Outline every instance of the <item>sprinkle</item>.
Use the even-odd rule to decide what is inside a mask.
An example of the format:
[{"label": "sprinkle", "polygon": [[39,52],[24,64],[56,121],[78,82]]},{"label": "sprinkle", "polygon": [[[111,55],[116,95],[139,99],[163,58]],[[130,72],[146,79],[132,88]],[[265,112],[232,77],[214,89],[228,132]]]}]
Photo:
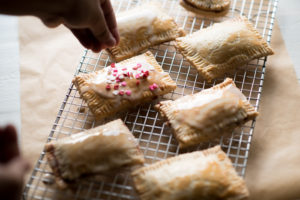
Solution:
[{"label": "sprinkle", "polygon": [[120,85],[116,84],[114,86],[114,90],[118,90],[119,86]]},{"label": "sprinkle", "polygon": [[117,73],[113,73],[113,76],[117,76]]},{"label": "sprinkle", "polygon": [[119,90],[119,95],[123,96],[124,95],[124,91],[122,89],[120,92]]},{"label": "sprinkle", "polygon": [[130,73],[128,72],[127,71],[127,76],[130,77]]},{"label": "sprinkle", "polygon": [[159,86],[155,83],[152,84],[152,85],[154,89],[157,89],[158,87]]},{"label": "sprinkle", "polygon": [[116,69],[114,69],[113,72],[118,72],[118,70]]},{"label": "sprinkle", "polygon": [[116,90],[112,92],[114,95],[118,95],[119,91]]},{"label": "sprinkle", "polygon": [[138,68],[139,67],[135,66],[134,65],[133,70],[137,70]]},{"label": "sprinkle", "polygon": [[137,80],[136,83],[137,87],[140,83],[140,80]]},{"label": "sprinkle", "polygon": [[136,74],[135,77],[137,79],[141,78],[140,77],[140,74]]},{"label": "sprinkle", "polygon": [[110,90],[111,88],[112,87],[108,84],[107,86],[106,84],[106,90]]},{"label": "sprinkle", "polygon": [[111,68],[115,68],[115,63],[111,63]]},{"label": "sprinkle", "polygon": [[124,80],[121,84],[124,88],[127,84]]},{"label": "sprinkle", "polygon": [[117,84],[118,83],[122,81],[120,79],[116,79]]},{"label": "sprinkle", "polygon": [[121,69],[124,71],[126,71],[128,69],[125,67]]},{"label": "sprinkle", "polygon": [[137,67],[139,68],[143,66],[139,63],[137,63]]},{"label": "sprinkle", "polygon": [[158,88],[158,85],[155,83],[153,83],[153,84],[149,86],[149,88],[152,92],[153,91]]},{"label": "sprinkle", "polygon": [[145,71],[143,75],[144,79],[145,78],[149,76],[149,71]]},{"label": "sprinkle", "polygon": [[126,90],[125,94],[128,96],[130,96],[132,92],[130,90]]}]

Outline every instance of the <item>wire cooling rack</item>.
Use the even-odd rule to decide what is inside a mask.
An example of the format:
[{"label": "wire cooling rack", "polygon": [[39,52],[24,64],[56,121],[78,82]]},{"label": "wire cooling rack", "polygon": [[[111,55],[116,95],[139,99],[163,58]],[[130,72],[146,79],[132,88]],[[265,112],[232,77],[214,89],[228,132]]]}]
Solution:
[{"label": "wire cooling rack", "polygon": [[[153,108],[154,103],[142,105],[128,112],[121,113],[114,118],[122,118],[137,139],[148,164],[189,151],[197,149],[202,149],[219,144],[231,159],[235,168],[240,175],[244,177],[250,145],[256,120],[249,122],[232,133],[231,137],[225,138],[209,143],[204,143],[195,148],[184,150],[180,150],[170,128],[165,125],[161,117]],[[253,106],[258,109],[264,79],[266,58],[257,59],[238,69],[233,73],[226,74],[223,78],[217,79],[212,83],[205,82],[197,73],[196,69],[191,67],[175,49],[172,42],[168,42],[150,49],[165,71],[169,73],[172,78],[177,84],[177,89],[173,92],[164,96],[163,99],[175,99],[181,96],[201,91],[223,81],[225,77],[231,77],[246,96]],[[138,199],[132,186],[132,181],[129,173],[122,173],[102,178],[93,177],[82,181],[71,190],[61,191],[52,186],[45,184],[50,181],[51,171],[45,158],[46,153],[42,152],[23,193],[23,199],[80,199],[107,200]],[[169,15],[174,17],[177,23],[189,33],[209,26],[216,22],[241,15],[247,16],[267,42],[270,42],[275,14],[277,8],[278,0],[232,0],[230,9],[225,17],[218,18],[199,16],[187,11],[180,6],[178,0],[158,0]],[[60,108],[47,142],[61,138],[104,123],[95,120],[73,85],[72,83]],[[88,73],[105,67],[112,62],[108,54],[104,51],[98,55],[86,50],[81,60],[75,75],[82,73]],[[112,2],[117,13],[150,0],[114,0]]]}]

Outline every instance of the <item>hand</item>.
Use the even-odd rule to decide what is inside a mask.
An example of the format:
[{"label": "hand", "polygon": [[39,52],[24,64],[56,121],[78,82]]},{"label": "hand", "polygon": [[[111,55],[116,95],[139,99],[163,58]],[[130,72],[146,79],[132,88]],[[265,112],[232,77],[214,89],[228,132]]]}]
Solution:
[{"label": "hand", "polygon": [[1,199],[19,200],[21,197],[24,174],[29,170],[29,166],[28,162],[23,159],[20,154],[17,142],[17,137],[16,132],[13,126],[8,126],[4,128],[0,128],[0,193]]},{"label": "hand", "polygon": [[[65,5],[62,0],[57,0],[60,2],[54,14],[40,14],[38,15],[44,23],[46,25],[49,27],[55,27],[61,24],[63,24],[72,31],[72,32],[77,38],[83,46],[94,51],[94,52],[98,52],[103,49],[117,45],[119,42],[119,35],[115,16],[110,0],[65,0]],[[53,5],[55,5],[55,1],[51,0]]]}]

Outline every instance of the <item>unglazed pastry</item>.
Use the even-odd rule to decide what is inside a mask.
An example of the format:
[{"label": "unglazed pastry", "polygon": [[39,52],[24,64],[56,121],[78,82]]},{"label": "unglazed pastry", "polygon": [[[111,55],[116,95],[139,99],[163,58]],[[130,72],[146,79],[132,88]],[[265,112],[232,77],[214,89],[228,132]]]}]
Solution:
[{"label": "unglazed pastry", "polygon": [[262,38],[249,21],[244,17],[238,17],[221,23],[217,23],[207,28],[195,32],[185,37],[176,38],[176,47],[183,55],[198,71],[206,80],[210,81],[215,78],[222,77],[225,73],[245,64],[254,59],[273,54],[273,51],[267,43]]},{"label": "unglazed pastry", "polygon": [[154,107],[160,111],[161,115],[167,119],[169,124],[173,128],[175,137],[178,140],[180,147],[185,147],[209,141],[215,138],[219,138],[225,133],[230,133],[238,126],[250,120],[255,118],[258,114],[255,109],[247,100],[240,90],[236,87],[232,79],[227,78],[224,82],[213,87],[202,91],[198,93],[182,97],[174,101],[170,100],[164,101]]},{"label": "unglazed pastry", "polygon": [[221,13],[225,14],[225,10],[227,12],[229,8],[230,4],[230,0],[181,0],[180,3],[182,6],[188,10],[201,14],[209,13],[210,12],[218,13],[222,14]]},{"label": "unglazed pastry", "polygon": [[144,156],[140,151],[133,135],[132,134],[120,119],[119,119],[86,131],[85,131],[57,141],[46,144],[45,149],[47,159],[49,164],[53,171],[57,185],[61,188],[65,188],[68,183],[72,183],[82,176],[100,174],[104,174],[111,171],[122,169],[136,165],[144,164]]},{"label": "unglazed pastry", "polygon": [[132,174],[135,187],[142,200],[198,200],[202,199],[211,200],[215,199],[232,200],[245,200],[250,195],[243,179],[238,176],[230,160],[221,149],[220,145],[206,150],[183,154],[176,157],[173,157],[136,170]]},{"label": "unglazed pastry", "polygon": [[151,3],[145,4],[119,14],[117,17],[118,28],[120,36],[120,43],[115,47],[109,48],[108,50],[112,55],[117,62],[131,57],[138,54],[141,51],[150,47],[164,42],[173,40],[178,37],[185,35],[183,29],[179,28],[172,17],[168,16],[165,11],[161,10],[160,6],[156,4]]},{"label": "unglazed pastry", "polygon": [[156,97],[160,96],[175,90],[176,84],[171,78],[168,73],[164,72],[160,65],[159,65],[150,51],[143,54],[123,61],[119,63],[114,63],[110,66],[96,72],[88,74],[82,74],[75,77],[73,81],[81,96],[87,103],[88,107],[97,119],[101,119],[105,117],[111,116],[118,112],[145,102],[149,102]]}]

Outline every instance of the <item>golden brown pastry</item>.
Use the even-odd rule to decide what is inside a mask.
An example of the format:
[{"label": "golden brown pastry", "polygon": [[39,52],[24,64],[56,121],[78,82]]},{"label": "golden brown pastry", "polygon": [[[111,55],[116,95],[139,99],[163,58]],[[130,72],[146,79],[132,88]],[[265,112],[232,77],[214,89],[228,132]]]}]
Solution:
[{"label": "golden brown pastry", "polygon": [[203,14],[208,14],[212,12],[219,13],[221,13],[220,14],[224,12],[224,14],[228,11],[230,4],[230,0],[181,0],[180,3],[186,9],[196,13]]},{"label": "golden brown pastry", "polygon": [[273,54],[273,51],[267,43],[263,39],[248,20],[244,17],[241,17],[229,20],[220,23],[217,23],[212,26],[195,32],[185,37],[176,38],[176,47],[183,55],[198,71],[206,80],[210,81],[215,78],[224,76],[225,73],[245,64],[254,59]]},{"label": "golden brown pastry", "polygon": [[232,79],[227,78],[224,82],[209,89],[203,90],[198,93],[182,97],[174,101],[170,100],[164,101],[155,106],[160,112],[162,116],[166,118],[174,131],[175,138],[178,140],[180,147],[185,147],[212,140],[212,139],[221,137],[224,133],[231,133],[233,129],[249,120],[254,119],[258,114],[255,109],[247,100],[240,90],[236,87]]},{"label": "golden brown pastry", "polygon": [[46,144],[45,149],[47,159],[49,164],[53,171],[57,185],[61,188],[65,188],[67,184],[75,181],[79,178],[86,175],[103,174],[115,170],[121,169],[135,165],[144,164],[144,156],[140,151],[133,135],[120,119],[119,119],[86,131],[85,131],[57,141]]},{"label": "golden brown pastry", "polygon": [[143,54],[115,64],[115,63],[99,71],[88,74],[82,74],[75,77],[73,81],[81,96],[87,103],[91,111],[97,119],[101,119],[105,117],[114,115],[117,112],[126,110],[128,108],[133,107],[139,104],[150,101],[157,96],[160,96],[175,90],[176,84],[171,78],[167,72],[166,74],[157,62],[151,52],[147,52]]},{"label": "golden brown pastry", "polygon": [[165,11],[161,10],[161,6],[156,4],[146,4],[139,6],[127,11],[120,13],[117,17],[118,28],[120,36],[120,43],[115,47],[109,48],[108,50],[112,55],[114,59],[118,62],[136,55],[141,51],[146,49],[150,47],[164,42],[173,40],[178,37],[185,35],[184,31],[178,27],[173,18],[167,15]]},{"label": "golden brown pastry", "polygon": [[199,199],[214,200],[220,199],[227,200],[242,200],[247,199],[249,193],[243,179],[238,176],[230,160],[221,149],[220,145],[206,150],[183,154],[176,157],[173,157],[136,170],[132,174],[135,187],[142,200],[201,200]]}]

